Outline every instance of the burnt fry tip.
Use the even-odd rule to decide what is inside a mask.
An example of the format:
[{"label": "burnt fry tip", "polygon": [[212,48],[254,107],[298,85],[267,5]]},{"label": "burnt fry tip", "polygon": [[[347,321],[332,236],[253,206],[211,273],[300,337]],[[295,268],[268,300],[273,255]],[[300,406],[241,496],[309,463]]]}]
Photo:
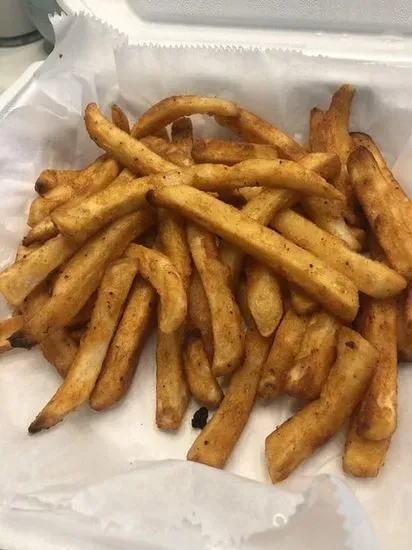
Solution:
[{"label": "burnt fry tip", "polygon": [[44,182],[40,179],[38,179],[37,181],[36,179],[35,185],[34,187],[36,192],[41,196],[43,196],[47,191],[47,187]]},{"label": "burnt fry tip", "polygon": [[152,206],[156,206],[155,193],[154,189],[147,191],[146,196],[146,201]]},{"label": "burnt fry tip", "polygon": [[16,348],[31,349],[35,344],[24,332],[24,331],[19,330],[12,334],[8,339],[12,348]]}]

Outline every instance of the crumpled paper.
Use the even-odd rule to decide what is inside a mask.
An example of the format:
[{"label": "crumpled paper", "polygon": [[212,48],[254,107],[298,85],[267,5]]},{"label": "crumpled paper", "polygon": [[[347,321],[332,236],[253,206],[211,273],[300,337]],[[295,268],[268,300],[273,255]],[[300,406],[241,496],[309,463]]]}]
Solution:
[{"label": "crumpled paper", "polygon": [[[344,478],[340,467],[345,434],[341,433],[306,462],[287,482],[275,487],[269,484],[263,453],[265,437],[294,411],[293,401],[283,397],[270,404],[258,402],[224,473],[182,460],[196,435],[189,422],[197,405],[192,403],[178,434],[158,432],[154,420],[155,365],[153,336],[143,351],[134,383],[124,402],[106,413],[95,413],[85,406],[51,431],[34,436],[27,435],[27,426],[55,391],[60,379],[37,350],[17,351],[2,356],[0,368],[0,431],[2,438],[2,467],[0,471],[0,547],[4,549],[151,549],[266,549],[297,550],[301,548],[374,550],[379,547],[407,550],[410,532],[408,520],[412,512],[412,490],[410,458],[412,447],[410,396],[412,391],[412,375],[406,366],[400,367],[400,420],[384,469],[376,481]],[[57,46],[37,74],[22,106],[0,119],[0,268],[8,264],[24,231],[27,209],[34,196],[33,182],[43,167],[80,167],[99,153],[87,135],[81,115],[88,101],[97,101],[105,111],[116,100],[134,118],[155,101],[174,93],[196,93],[228,97],[260,114],[304,142],[310,109],[315,105],[325,108],[332,92],[342,81],[357,85],[351,128],[372,134],[392,164],[396,159],[396,171],[411,193],[408,171],[412,152],[412,107],[410,103],[412,69],[306,57],[286,52],[216,48],[164,48],[147,45],[129,46],[125,37],[94,20],[83,16],[55,19]],[[215,135],[220,132],[210,120],[200,117],[196,122],[197,135]],[[0,314],[6,315],[7,307],[2,302]]]}]

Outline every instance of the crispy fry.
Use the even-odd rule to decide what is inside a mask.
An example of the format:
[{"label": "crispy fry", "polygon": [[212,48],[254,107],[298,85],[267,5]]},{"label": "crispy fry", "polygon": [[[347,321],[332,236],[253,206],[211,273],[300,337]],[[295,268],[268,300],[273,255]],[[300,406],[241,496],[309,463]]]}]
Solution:
[{"label": "crispy fry", "polygon": [[313,299],[306,294],[297,287],[293,285],[289,285],[290,299],[292,307],[298,315],[304,315],[313,313],[319,308],[319,304]]},{"label": "crispy fry", "polygon": [[22,315],[16,315],[7,319],[0,321],[0,354],[8,351],[12,349],[9,339],[15,332],[22,329],[24,320]]},{"label": "crispy fry", "polygon": [[130,135],[130,128],[129,121],[126,114],[124,112],[118,105],[114,104],[111,107],[111,112],[112,120],[113,124],[123,131]]},{"label": "crispy fry", "polygon": [[162,251],[172,262],[176,268],[182,279],[185,289],[188,289],[188,283],[191,273],[191,261],[190,254],[186,240],[186,232],[184,220],[172,212],[168,211],[159,211],[159,218],[158,240]]},{"label": "crispy fry", "polygon": [[108,348],[121,316],[125,302],[137,270],[136,263],[129,259],[121,259],[109,265],[104,275],[100,286],[96,303],[89,326],[82,340],[77,354],[64,381],[52,398],[28,428],[30,433],[36,433],[55,425],[71,412],[87,401],[94,387],[101,370]]},{"label": "crispy fry", "polygon": [[358,415],[357,428],[360,436],[371,440],[382,440],[390,438],[397,426],[397,352],[396,319],[396,300],[392,298],[385,300],[366,299],[362,309],[360,332],[378,351],[378,357],[374,374],[370,387],[362,401]]},{"label": "crispy fry", "polygon": [[186,378],[191,394],[202,404],[208,407],[218,407],[223,398],[223,393],[216,379],[212,374],[211,369],[204,347],[203,342],[201,338],[200,331],[193,331],[186,336],[186,344],[184,348],[184,362]]},{"label": "crispy fry", "polygon": [[381,467],[384,465],[384,461],[391,442],[390,438],[378,441],[374,441],[363,438],[358,434],[357,427],[357,417],[355,412],[349,428],[346,441],[342,464],[344,472],[354,476],[364,478],[377,476]]},{"label": "crispy fry", "polygon": [[48,170],[46,169],[41,172],[37,179],[35,183],[35,191],[41,196],[42,196],[49,191],[54,188],[60,185],[73,185],[74,180],[81,174],[81,170]]},{"label": "crispy fry", "polygon": [[258,393],[260,397],[267,399],[275,397],[283,391],[285,376],[292,365],[309,322],[309,317],[297,315],[293,309],[289,309],[283,318],[278,328],[271,348],[266,361],[263,366]]},{"label": "crispy fry", "polygon": [[303,289],[334,315],[344,321],[351,322],[356,315],[358,308],[358,295],[355,287],[349,279],[328,266],[311,254],[295,245],[276,233],[260,225],[234,208],[202,192],[187,186],[177,186],[173,188],[164,188],[148,193],[148,200],[153,205],[171,208],[194,221],[201,224],[221,237],[240,247],[249,254]]},{"label": "crispy fry", "polygon": [[154,105],[143,114],[133,127],[132,132],[133,136],[139,138],[152,134],[180,118],[195,114],[218,115],[222,115],[230,117],[238,115],[239,109],[233,102],[215,97],[204,97],[192,95],[180,95],[166,98]]},{"label": "crispy fry", "polygon": [[148,136],[141,139],[141,143],[145,144],[149,149],[160,156],[167,161],[168,161],[179,167],[186,167],[194,164],[193,160],[179,147],[175,144],[165,140],[156,136]]},{"label": "crispy fry", "polygon": [[384,250],[390,264],[402,275],[406,277],[412,277],[412,229],[411,216],[412,210],[410,202],[400,189],[396,182],[385,178],[380,171],[374,156],[365,147],[357,147],[350,156],[348,162],[348,168],[352,183],[357,197],[380,244]]},{"label": "crispy fry", "polygon": [[78,345],[72,337],[67,329],[63,328],[58,330],[43,340],[39,345],[40,349],[47,361],[52,364],[59,374],[64,378],[65,378],[73,362],[78,351]]},{"label": "crispy fry", "polygon": [[336,349],[337,337],[339,326],[336,320],[328,314],[322,312],[314,313],[310,320],[309,325],[303,337],[292,367],[287,373],[284,382],[284,390],[290,395],[301,398],[311,400],[318,398],[329,373],[330,369],[336,358]]},{"label": "crispy fry", "polygon": [[197,437],[187,455],[187,459],[218,468],[223,468],[238,440],[247,422],[254,404],[262,365],[266,358],[270,344],[270,339],[262,337],[256,329],[249,329],[246,336],[246,353],[243,365],[232,377],[225,396],[219,408],[211,420]]},{"label": "crispy fry", "polygon": [[231,373],[239,366],[244,352],[240,313],[231,291],[229,283],[228,271],[219,260],[217,249],[213,235],[207,231],[191,223],[187,229],[188,242],[192,256],[203,285],[207,298],[210,310],[213,335],[214,349],[212,367],[212,372],[216,377]]},{"label": "crispy fry", "polygon": [[248,159],[275,159],[279,157],[275,148],[269,145],[261,144],[256,144],[245,142],[237,142],[226,140],[205,140],[199,139],[194,142],[192,152],[193,159],[198,163],[219,163],[229,165],[233,165]]},{"label": "crispy fry", "polygon": [[266,438],[266,458],[270,476],[273,483],[282,481],[319,447],[331,438],[351,415],[362,396],[371,379],[377,357],[377,351],[357,333],[343,326],[339,331],[337,359],[330,372],[319,399],[308,404],[295,415],[290,418]]},{"label": "crispy fry", "polygon": [[269,268],[251,258],[246,261],[245,269],[248,301],[249,309],[259,331],[263,336],[268,337],[273,334],[281,320],[283,315],[283,303],[280,285],[276,276]]},{"label": "crispy fry", "polygon": [[51,219],[50,216],[46,216],[45,218],[29,230],[29,231],[23,240],[23,245],[28,246],[34,243],[42,243],[58,235],[58,230]]},{"label": "crispy fry", "polygon": [[206,294],[202,282],[196,269],[193,268],[190,284],[189,291],[188,316],[188,325],[189,329],[196,329],[200,331],[202,338],[206,354],[211,363],[213,356],[213,334],[210,310]]},{"label": "crispy fry", "polygon": [[274,219],[271,225],[285,237],[329,263],[335,269],[350,279],[365,294],[378,298],[385,298],[399,293],[406,285],[405,280],[397,273],[384,264],[367,258],[349,249],[340,239],[324,231],[308,220],[291,210],[286,210],[278,214]]},{"label": "crispy fry", "polygon": [[153,287],[142,279],[137,278],[130,293],[120,322],[109,348],[99,377],[90,397],[90,405],[95,410],[104,410],[120,401],[127,393],[132,383],[138,363],[139,356],[145,342],[154,312],[156,301],[156,295]]},{"label": "crispy fry", "polygon": [[139,274],[151,284],[156,290],[159,295],[160,300],[159,307],[159,327],[161,331],[167,334],[178,329],[185,319],[187,311],[187,300],[183,280],[176,268],[166,255],[160,252],[137,244],[131,244],[126,251],[126,256],[136,261]]}]

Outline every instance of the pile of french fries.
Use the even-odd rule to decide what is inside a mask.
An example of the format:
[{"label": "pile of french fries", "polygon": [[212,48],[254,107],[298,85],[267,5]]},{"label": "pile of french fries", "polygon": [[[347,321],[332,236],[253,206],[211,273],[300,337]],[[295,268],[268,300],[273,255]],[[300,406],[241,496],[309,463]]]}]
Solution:
[{"label": "pile of french fries", "polygon": [[[250,417],[256,398],[272,400],[283,393],[307,402],[300,410],[266,437],[266,460],[272,482],[280,482],[347,423],[349,427],[343,457],[343,471],[359,477],[377,476],[397,426],[397,360],[412,360],[412,283],[412,211],[412,206],[370,136],[348,131],[354,88],[344,84],[334,93],[327,111],[311,110],[309,144],[304,147],[261,118],[230,101],[213,97],[171,96],[148,109],[131,128],[123,111],[114,104],[109,121],[93,103],[86,106],[85,123],[91,139],[103,150],[103,155],[82,170],[44,170],[34,185],[38,195],[32,203],[28,218],[29,230],[18,249],[15,262],[0,273],[0,291],[13,309],[13,316],[0,323],[0,351],[37,346],[62,377],[60,387],[29,426],[30,434],[52,427],[87,401],[95,411],[103,411],[122,400],[131,386],[142,348],[154,326],[157,333],[156,366],[156,425],[161,430],[178,430],[191,398],[216,412],[189,449],[187,459],[223,468]],[[235,135],[231,140],[195,139],[190,115],[206,114]]]}]

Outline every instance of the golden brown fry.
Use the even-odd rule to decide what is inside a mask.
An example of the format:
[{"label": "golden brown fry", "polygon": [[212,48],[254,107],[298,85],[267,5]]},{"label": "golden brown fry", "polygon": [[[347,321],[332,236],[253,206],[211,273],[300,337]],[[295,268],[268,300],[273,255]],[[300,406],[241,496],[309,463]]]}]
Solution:
[{"label": "golden brown fry", "polygon": [[213,334],[210,310],[206,294],[202,282],[196,269],[193,267],[190,283],[189,292],[188,315],[188,325],[189,329],[196,329],[200,331],[207,357],[211,363],[213,356]]},{"label": "golden brown fry", "polygon": [[284,383],[284,390],[290,395],[301,398],[311,400],[318,398],[329,373],[330,369],[336,358],[336,349],[337,337],[339,326],[336,320],[332,318],[329,314],[323,312],[319,312],[312,315],[308,327],[303,337],[291,369],[287,372]]},{"label": "golden brown fry", "polygon": [[278,328],[271,348],[266,361],[263,366],[258,393],[260,397],[267,399],[272,398],[278,395],[283,391],[285,376],[292,365],[309,322],[309,317],[297,315],[293,309],[289,309],[283,318]]},{"label": "golden brown fry", "polygon": [[114,104],[111,107],[111,112],[112,120],[113,124],[126,133],[130,135],[130,128],[129,121],[127,116],[121,108],[118,105]]},{"label": "golden brown fry", "polygon": [[72,337],[67,329],[63,328],[58,330],[43,340],[39,345],[41,351],[48,362],[52,364],[60,375],[65,378],[73,362],[78,351],[78,345]]},{"label": "golden brown fry", "polygon": [[233,165],[248,159],[275,159],[279,157],[275,148],[269,145],[261,144],[256,144],[245,142],[237,142],[226,140],[205,140],[199,139],[194,142],[192,152],[193,159],[198,163],[219,163],[229,165]]},{"label": "golden brown fry", "polygon": [[186,343],[184,347],[184,362],[186,378],[191,394],[202,404],[208,407],[218,407],[223,398],[223,393],[216,379],[212,374],[210,364],[206,355],[202,339],[199,331],[194,331],[186,335]]},{"label": "golden brown fry", "polygon": [[242,359],[244,351],[240,313],[230,288],[228,271],[219,260],[218,253],[214,237],[211,233],[191,223],[187,229],[188,242],[192,256],[203,285],[207,298],[210,310],[213,335],[214,349],[212,367],[212,373],[217,377],[231,373],[238,367]]},{"label": "golden brown fry", "polygon": [[196,114],[217,115],[221,115],[230,117],[238,115],[239,109],[233,102],[219,98],[213,97],[204,97],[192,95],[180,95],[166,98],[154,105],[144,113],[134,125],[132,131],[133,136],[139,138],[152,134],[180,118]]},{"label": "golden brown fry", "polygon": [[267,267],[251,258],[246,261],[245,269],[248,303],[249,309],[259,331],[263,336],[268,337],[273,334],[281,320],[283,315],[283,303],[281,289],[276,275]]},{"label": "golden brown fry", "polygon": [[160,156],[167,161],[168,161],[179,167],[186,167],[194,164],[193,160],[179,147],[175,144],[165,140],[156,136],[148,136],[141,139],[141,143],[145,144],[149,149]]},{"label": "golden brown fry", "polygon": [[23,326],[24,320],[22,315],[16,315],[7,319],[0,321],[0,354],[8,351],[12,349],[9,339],[15,332],[21,330]]},{"label": "golden brown fry", "polygon": [[160,250],[170,259],[176,268],[182,279],[185,289],[188,289],[188,283],[191,273],[191,260],[186,238],[186,230],[184,220],[172,212],[168,211],[159,211],[158,218],[159,216],[158,241],[160,246]]},{"label": "golden brown fry", "polygon": [[397,273],[384,264],[365,257],[349,249],[340,239],[324,231],[308,220],[291,210],[286,210],[276,215],[271,225],[285,237],[289,239],[299,246],[309,251],[330,264],[335,269],[353,281],[357,288],[366,294],[378,298],[385,298],[399,293],[406,285],[405,280]]},{"label": "golden brown fry", "polygon": [[28,246],[34,243],[42,243],[58,235],[58,230],[51,219],[50,216],[46,216],[45,218],[29,230],[29,231],[23,240],[23,245]]},{"label": "golden brown fry", "polygon": [[406,277],[412,277],[412,209],[410,201],[402,192],[396,182],[385,178],[380,171],[374,156],[365,147],[357,147],[351,154],[348,161],[348,169],[356,195],[380,244],[384,251],[390,264],[402,275]]},{"label": "golden brown fry", "polygon": [[104,410],[120,401],[127,393],[132,383],[138,363],[140,353],[146,340],[156,304],[156,295],[153,287],[142,279],[137,278],[129,295],[123,314],[116,332],[112,340],[99,377],[90,397],[90,405],[95,410]]},{"label": "golden brown fry", "polygon": [[304,315],[313,313],[319,308],[319,304],[305,293],[295,286],[289,284],[289,288],[291,305],[295,312],[299,315]]},{"label": "golden brown fry", "polygon": [[33,244],[27,246],[23,244],[19,245],[16,251],[15,262],[22,260],[27,257],[30,253],[39,248],[40,248],[41,244],[37,243],[33,243]]},{"label": "golden brown fry", "polygon": [[35,189],[38,194],[42,196],[53,188],[63,184],[73,185],[73,181],[81,174],[81,170],[48,170],[46,169],[41,172],[35,183]]},{"label": "golden brown fry", "polygon": [[187,313],[187,301],[185,288],[182,278],[174,265],[167,256],[160,252],[137,244],[131,244],[126,251],[126,257],[133,259],[137,264],[139,274],[151,284],[156,290],[159,295],[160,300],[159,307],[159,327],[161,331],[167,334],[178,329],[184,321]]},{"label": "golden brown fry", "polygon": [[239,369],[233,376],[221,405],[213,417],[195,440],[187,455],[187,459],[218,468],[223,468],[234,448],[247,422],[254,404],[262,365],[266,358],[270,344],[270,339],[262,337],[256,329],[249,329],[246,336],[246,353],[243,365]]},{"label": "golden brown fry", "polygon": [[89,326],[82,340],[77,354],[64,381],[52,398],[39,414],[29,427],[29,433],[35,433],[55,425],[71,412],[87,401],[94,387],[101,370],[108,348],[121,316],[125,302],[137,270],[135,262],[124,258],[108,265],[100,286],[96,303]]},{"label": "golden brown fry", "polygon": [[346,441],[342,464],[344,473],[359,477],[364,478],[377,476],[381,467],[384,465],[384,461],[391,442],[390,438],[378,441],[374,441],[366,439],[357,434],[357,418],[356,413],[352,419]]},{"label": "golden brown fry", "polygon": [[370,344],[357,333],[343,326],[339,331],[337,359],[330,372],[319,399],[308,404],[292,417],[285,422],[266,438],[266,458],[270,476],[274,484],[285,479],[298,467],[301,462],[313,454],[315,450],[331,438],[352,414],[368,385],[371,379],[377,357],[377,352]]},{"label": "golden brown fry", "polygon": [[397,369],[396,300],[392,298],[385,300],[366,299],[362,309],[360,332],[378,351],[378,357],[374,374],[370,387],[362,401],[358,415],[357,426],[359,435],[367,439],[376,440],[389,439],[397,428]]},{"label": "golden brown fry", "polygon": [[148,199],[151,204],[172,209],[200,224],[221,237],[240,247],[247,253],[271,268],[291,282],[298,285],[334,315],[343,321],[351,322],[356,315],[358,308],[358,295],[355,287],[349,279],[328,266],[311,254],[274,232],[262,226],[234,208],[198,190],[183,185],[172,188],[164,188],[148,193]]}]

